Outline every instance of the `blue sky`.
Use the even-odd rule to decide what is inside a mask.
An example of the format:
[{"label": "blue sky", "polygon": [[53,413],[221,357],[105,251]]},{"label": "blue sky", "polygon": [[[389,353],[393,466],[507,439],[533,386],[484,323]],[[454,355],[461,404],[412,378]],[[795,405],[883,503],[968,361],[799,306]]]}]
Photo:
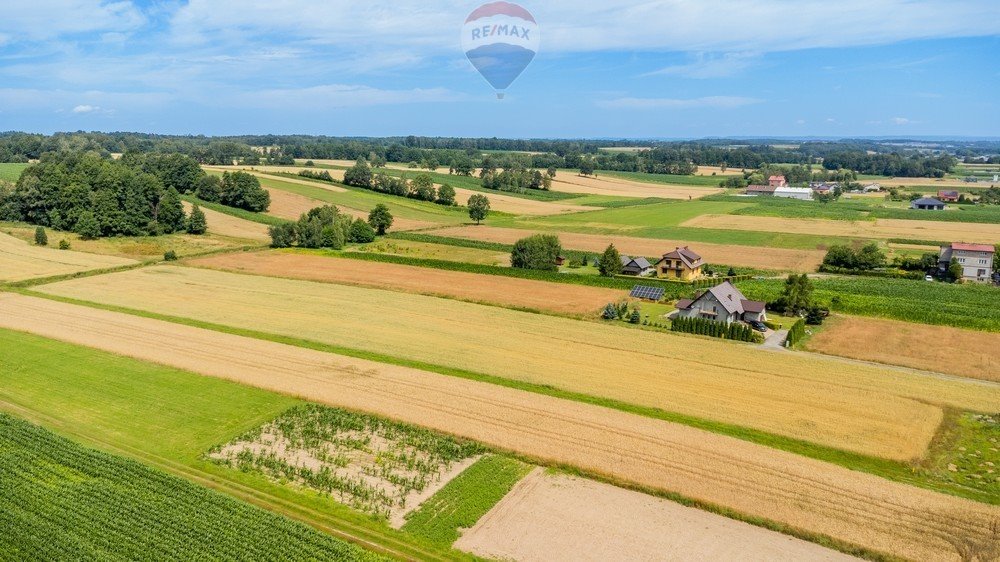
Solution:
[{"label": "blue sky", "polygon": [[466,16],[482,2],[291,0],[252,1],[214,0],[169,1],[35,0],[5,6],[0,13],[0,130],[54,131],[89,130],[208,134],[285,133],[374,136],[415,134],[449,136],[686,138],[713,136],[1000,136],[1000,3],[995,0],[920,1],[910,0],[692,0],[609,1],[586,6],[566,0],[520,1],[537,19],[542,40],[538,55],[500,102],[464,56],[459,33]]}]

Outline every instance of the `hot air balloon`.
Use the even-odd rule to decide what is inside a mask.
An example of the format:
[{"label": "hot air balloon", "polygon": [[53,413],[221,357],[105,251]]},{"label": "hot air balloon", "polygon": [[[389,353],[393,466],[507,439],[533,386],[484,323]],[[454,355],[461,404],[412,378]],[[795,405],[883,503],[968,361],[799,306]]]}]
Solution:
[{"label": "hot air balloon", "polygon": [[539,32],[537,23],[531,14],[520,5],[500,1],[485,4],[473,11],[468,17],[463,27],[462,45],[470,61],[480,73],[495,89],[499,99],[503,99],[504,92],[523,71],[533,59],[537,51],[539,43]]}]

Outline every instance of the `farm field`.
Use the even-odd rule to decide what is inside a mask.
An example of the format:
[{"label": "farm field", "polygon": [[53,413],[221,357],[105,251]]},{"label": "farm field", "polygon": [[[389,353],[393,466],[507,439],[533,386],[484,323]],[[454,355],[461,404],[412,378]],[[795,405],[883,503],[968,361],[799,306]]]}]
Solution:
[{"label": "farm field", "polygon": [[[612,242],[621,253],[652,257],[660,256],[680,246],[689,246],[703,256],[706,262],[712,264],[788,271],[807,272],[815,271],[822,262],[825,252],[818,250],[799,250],[783,248],[769,248],[695,242],[679,239],[657,239],[605,234],[591,234],[557,231],[563,248],[600,253]],[[425,233],[437,236],[511,244],[522,238],[535,233],[548,233],[544,230],[530,230],[479,225],[475,226],[452,227],[428,231]]]},{"label": "farm field", "polygon": [[[855,276],[829,276],[814,279],[814,300],[829,306],[836,312],[860,316],[880,317],[913,322],[995,332],[1000,332],[1000,308],[996,307],[998,289],[985,285],[958,285],[947,283],[930,283],[923,281]],[[771,301],[781,296],[783,279],[742,281],[737,284],[748,298]],[[927,306],[927,302],[933,302],[934,306]]]},{"label": "farm field", "polygon": [[452,245],[392,238],[380,240],[372,243],[348,247],[345,251],[364,253],[394,255],[413,258],[439,260],[473,264],[504,266],[510,266],[510,252],[475,248],[470,248]]},{"label": "farm field", "polygon": [[967,241],[993,244],[1000,243],[1000,224],[975,223],[944,221],[895,219],[877,219],[873,221],[854,221],[772,217],[706,214],[688,220],[680,226],[696,228],[723,229],[756,232],[760,231],[862,238],[926,240],[933,241]]},{"label": "farm field", "polygon": [[698,199],[706,196],[724,192],[715,182],[713,187],[697,184],[693,185],[661,183],[652,183],[645,181],[639,181],[603,172],[599,172],[597,177],[586,177],[578,175],[571,171],[560,171],[552,182],[551,190],[556,192],[573,193],[592,195],[605,195],[638,198],[656,197],[666,199]]},{"label": "farm field", "polygon": [[[866,548],[914,559],[951,559],[956,557],[942,534],[973,537],[982,533],[999,508],[921,489],[789,453],[679,425],[599,407],[472,381],[124,314],[17,295],[0,295],[0,325],[136,358],[374,414],[473,439],[545,461],[558,462],[654,489],[668,491],[810,532],[823,534]],[[71,415],[54,402],[75,403],[31,384],[26,392],[39,393],[57,417]],[[21,345],[0,360],[32,363]],[[48,370],[14,369],[15,381],[27,376],[46,377]],[[164,405],[159,386],[149,386],[150,407]],[[100,400],[107,399],[94,386],[81,385],[81,391]],[[135,423],[129,411],[120,413],[125,428]],[[18,386],[5,384],[3,395],[19,392]],[[77,402],[72,410],[87,419],[88,414]],[[217,399],[206,393],[199,400]],[[99,370],[105,377],[114,371]]]},{"label": "farm field", "polygon": [[[268,226],[263,224],[254,222],[207,208],[201,207],[202,211],[205,215],[209,233],[232,238],[251,240],[257,242],[271,242],[268,233]],[[190,213],[193,205],[187,201],[183,202],[185,213]]]},{"label": "farm field", "polygon": [[908,367],[991,381],[1000,383],[1000,333],[987,333],[955,328],[917,324],[892,320],[855,317],[835,317],[805,344],[808,349],[821,353]]},{"label": "farm field", "polygon": [[856,558],[774,532],[655,497],[601,483],[537,469],[518,483],[509,494],[473,527],[463,533],[455,546],[485,558],[531,562],[562,561],[602,561],[615,559],[626,553],[633,560],[659,560],[668,552],[670,560],[729,560],[764,561],[787,560],[848,561]]},{"label": "farm field", "polygon": [[60,250],[56,248],[58,241],[54,232],[50,232],[49,246],[44,248],[0,232],[0,282],[10,282],[75,273],[86,271],[130,265],[136,263],[132,260],[117,257],[89,254],[72,250]]},{"label": "farm field", "polygon": [[[1000,407],[1000,396],[976,383],[964,384],[873,367],[859,367],[846,374],[836,361],[755,352],[751,347],[719,341],[641,331],[417,295],[313,282],[252,276],[192,268],[161,266],[41,286],[44,293],[307,340],[370,353],[386,353],[385,342],[392,342],[392,358],[499,377],[752,428],[838,448],[891,459],[907,460],[921,457],[941,420],[943,406],[982,411]],[[642,365],[612,378],[606,374],[622,365]],[[328,314],[329,311],[364,310],[364,314]]]},{"label": "farm field", "polygon": [[570,286],[530,280],[434,269],[405,265],[335,258],[322,255],[272,251],[240,254],[227,254],[192,260],[188,264],[195,266],[244,273],[381,288],[427,295],[441,296],[469,301],[569,314],[582,314],[595,313],[607,303],[625,298],[626,293],[618,290],[581,286]]},{"label": "farm field", "polygon": [[0,535],[0,551],[8,559],[151,559],[175,557],[181,551],[184,558],[357,560],[362,561],[389,560],[297,523],[124,458],[86,448],[25,421],[0,413],[0,475],[4,484],[4,494],[0,495],[0,519],[5,530]]},{"label": "farm field", "polygon": [[12,183],[16,183],[24,169],[30,165],[26,163],[0,163],[0,181],[7,181]]}]

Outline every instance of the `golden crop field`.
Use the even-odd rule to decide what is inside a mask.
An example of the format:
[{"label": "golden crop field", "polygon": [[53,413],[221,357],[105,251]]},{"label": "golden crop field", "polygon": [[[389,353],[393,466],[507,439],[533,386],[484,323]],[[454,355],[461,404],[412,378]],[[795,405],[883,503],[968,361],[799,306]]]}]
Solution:
[{"label": "golden crop field", "polygon": [[564,172],[557,175],[552,184],[551,191],[595,195],[607,195],[640,198],[654,197],[666,199],[696,199],[710,195],[723,192],[722,188],[685,185],[673,185],[643,182],[604,176],[594,177],[585,177]]},{"label": "golden crop field", "polygon": [[372,243],[349,247],[344,251],[367,253],[376,253],[412,257],[417,258],[469,263],[473,264],[505,266],[510,266],[510,253],[484,249],[462,247],[444,244],[421,242],[399,239],[383,238]]},{"label": "golden crop field", "polygon": [[1000,410],[1000,394],[978,384],[939,379],[870,366],[845,366],[840,360],[764,352],[750,346],[701,338],[634,330],[598,323],[535,314],[432,297],[372,289],[169,266],[155,267],[40,286],[46,293],[299,338],[582,393],[748,427],[844,449],[904,461],[921,457],[940,423],[943,405],[979,411]]},{"label": "golden crop field", "polygon": [[[792,249],[718,244],[662,239],[631,237],[627,236],[565,232],[545,232],[552,234],[557,234],[564,248],[584,251],[601,252],[612,242],[621,253],[653,257],[661,255],[681,246],[689,246],[703,256],[707,263],[801,272],[814,272],[822,262],[825,252],[818,250],[796,250]],[[426,232],[438,236],[514,244],[517,240],[536,233],[530,230],[479,225],[475,226],[448,227]]]},{"label": "golden crop field", "polygon": [[[358,411],[370,413],[473,439],[546,462],[559,463],[658,490],[668,491],[809,532],[822,534],[895,556],[918,560],[956,560],[955,551],[941,536],[980,536],[1000,511],[998,507],[933,492],[744,441],[633,414],[489,384],[113,312],[13,294],[0,294],[0,327],[19,330]],[[839,375],[851,379],[851,373],[842,368]]]},{"label": "golden crop field", "polygon": [[125,258],[103,255],[90,254],[71,250],[59,250],[54,247],[59,243],[54,234],[50,232],[49,247],[43,247],[31,244],[9,235],[0,232],[0,281],[10,282],[75,273],[97,269],[109,268],[137,263]]},{"label": "golden crop field", "polygon": [[[270,242],[267,225],[251,221],[202,207],[201,209],[205,215],[209,233],[227,237],[244,239],[259,242]],[[185,213],[190,213],[193,206],[190,202],[184,202]]]},{"label": "golden crop field", "polygon": [[[877,219],[873,221],[855,221],[734,215],[701,215],[685,222],[680,226],[718,229],[773,232],[883,239],[893,238],[925,240],[954,240],[994,244],[1000,242],[1000,224],[954,222],[911,219]],[[915,217],[920,217],[922,213],[929,213],[934,211],[913,211]]]},{"label": "golden crop field", "polygon": [[[854,317],[837,317],[806,342],[808,349],[821,353],[896,365],[978,379],[1000,382],[1000,333],[990,333],[943,326],[935,326],[883,319]],[[1000,394],[1000,387],[994,390]]]},{"label": "golden crop field", "polygon": [[607,303],[626,298],[626,291],[594,287],[556,284],[548,282],[403,265],[284,252],[255,252],[243,254],[221,254],[188,261],[187,265],[244,273],[381,288],[427,295],[441,296],[476,302],[570,314],[596,313]]}]

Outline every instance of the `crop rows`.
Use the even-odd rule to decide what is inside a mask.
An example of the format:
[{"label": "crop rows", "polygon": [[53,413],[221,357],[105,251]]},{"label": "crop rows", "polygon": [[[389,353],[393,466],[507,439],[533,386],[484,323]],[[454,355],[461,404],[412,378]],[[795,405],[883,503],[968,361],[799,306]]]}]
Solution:
[{"label": "crop rows", "polygon": [[126,459],[89,449],[20,419],[0,413],[0,530],[0,560],[77,560],[382,560],[379,556],[320,533],[308,527]]}]

